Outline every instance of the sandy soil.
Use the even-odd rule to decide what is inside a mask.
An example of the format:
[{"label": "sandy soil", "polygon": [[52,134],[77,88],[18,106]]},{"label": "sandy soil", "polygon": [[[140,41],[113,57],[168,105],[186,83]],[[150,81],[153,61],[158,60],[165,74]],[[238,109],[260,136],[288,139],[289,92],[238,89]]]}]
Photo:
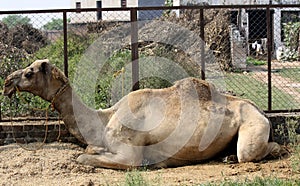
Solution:
[{"label": "sandy soil", "polygon": [[[75,160],[84,150],[77,145],[65,143],[52,143],[46,145],[41,149],[35,152],[25,150],[14,144],[0,147],[0,185],[89,185],[124,185],[126,178],[127,171],[121,171],[90,167],[78,164]],[[156,170],[146,170],[141,173],[145,180],[158,185],[192,185],[198,183],[218,182],[226,180],[238,180],[242,181],[260,176],[269,177],[300,179],[300,174],[295,173],[291,167],[291,163],[290,158],[281,160],[271,160],[258,163],[229,164],[214,161],[198,165]]]}]

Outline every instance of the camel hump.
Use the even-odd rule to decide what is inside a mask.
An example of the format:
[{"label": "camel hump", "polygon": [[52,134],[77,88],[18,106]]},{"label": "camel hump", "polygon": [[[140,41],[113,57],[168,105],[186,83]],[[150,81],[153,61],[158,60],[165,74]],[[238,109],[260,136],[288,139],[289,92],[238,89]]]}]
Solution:
[{"label": "camel hump", "polygon": [[174,86],[179,90],[184,93],[197,99],[204,101],[209,101],[212,99],[212,95],[214,95],[219,94],[213,85],[206,81],[191,77],[189,77],[175,82]]}]

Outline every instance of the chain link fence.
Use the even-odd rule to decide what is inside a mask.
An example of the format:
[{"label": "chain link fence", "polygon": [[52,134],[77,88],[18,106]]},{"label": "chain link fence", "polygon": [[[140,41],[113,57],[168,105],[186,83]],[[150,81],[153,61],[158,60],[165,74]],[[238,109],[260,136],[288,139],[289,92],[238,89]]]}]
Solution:
[{"label": "chain link fence", "polygon": [[[96,104],[95,108],[106,108],[112,105],[125,94],[132,90],[140,88],[162,88],[170,85],[176,80],[184,77],[175,70],[177,66],[183,69],[187,76],[193,76],[213,82],[220,91],[251,100],[266,112],[298,111],[300,107],[300,66],[299,59],[300,5],[243,5],[223,6],[190,6],[172,7],[116,8],[27,11],[0,12],[0,63],[1,69],[0,86],[3,87],[3,83],[6,76],[17,69],[25,67],[37,59],[47,58],[66,73],[72,82],[78,81],[77,77],[78,65],[89,48],[99,42],[104,43],[98,50],[105,51],[104,54],[107,59],[97,74],[94,94],[91,100],[82,93],[82,98],[88,105],[90,101]],[[45,108],[50,104],[28,94],[14,96],[11,102],[1,95],[1,114],[3,120],[11,114],[15,117],[30,116],[42,116],[43,113],[28,108]],[[171,74],[165,79],[161,78],[166,74]],[[51,113],[51,116],[56,117],[58,113]],[[154,67],[148,64],[159,64]]]}]

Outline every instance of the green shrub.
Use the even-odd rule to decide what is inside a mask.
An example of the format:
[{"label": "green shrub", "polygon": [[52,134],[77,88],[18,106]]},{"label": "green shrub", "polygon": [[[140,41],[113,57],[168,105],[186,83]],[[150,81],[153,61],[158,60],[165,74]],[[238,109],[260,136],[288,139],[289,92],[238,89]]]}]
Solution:
[{"label": "green shrub", "polygon": [[140,171],[134,170],[136,171],[130,171],[126,173],[125,177],[125,181],[124,185],[127,186],[147,186],[151,184],[149,183],[148,183],[142,175]]},{"label": "green shrub", "polygon": [[265,65],[268,63],[266,61],[262,60],[255,59],[251,57],[247,57],[246,62],[248,65],[260,66],[261,65]]},{"label": "green shrub", "polygon": [[248,179],[246,179],[243,181],[225,181],[217,184],[211,183],[206,184],[202,184],[202,186],[280,186],[278,185],[290,186],[299,185],[300,183],[300,181],[298,180],[288,180],[276,178],[271,177],[269,178],[256,177],[252,180]]},{"label": "green shrub", "polygon": [[300,22],[289,22],[283,24],[284,36],[284,41],[286,49],[286,50],[283,55],[283,60],[290,61],[298,60],[299,56],[298,50],[299,46],[299,42],[300,26]]},{"label": "green shrub", "polygon": [[[69,34],[68,32],[68,46],[67,44],[68,50],[68,75],[70,80],[72,81],[76,70],[76,66],[80,60],[85,51],[90,45],[94,40],[94,38],[89,35],[83,35],[70,32]],[[51,63],[55,65],[59,68],[63,70],[64,68],[63,63],[64,65],[64,40],[62,35],[57,41],[41,49],[37,52],[35,53],[33,58],[31,60],[33,61],[37,59],[49,59]]]}]

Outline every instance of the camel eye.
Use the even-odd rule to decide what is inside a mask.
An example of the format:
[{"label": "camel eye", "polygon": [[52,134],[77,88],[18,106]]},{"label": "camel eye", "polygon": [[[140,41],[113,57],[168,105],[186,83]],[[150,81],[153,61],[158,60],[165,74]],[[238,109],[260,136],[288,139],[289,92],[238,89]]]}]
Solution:
[{"label": "camel eye", "polygon": [[31,71],[25,74],[26,79],[27,78],[31,78],[33,74],[33,72]]}]

